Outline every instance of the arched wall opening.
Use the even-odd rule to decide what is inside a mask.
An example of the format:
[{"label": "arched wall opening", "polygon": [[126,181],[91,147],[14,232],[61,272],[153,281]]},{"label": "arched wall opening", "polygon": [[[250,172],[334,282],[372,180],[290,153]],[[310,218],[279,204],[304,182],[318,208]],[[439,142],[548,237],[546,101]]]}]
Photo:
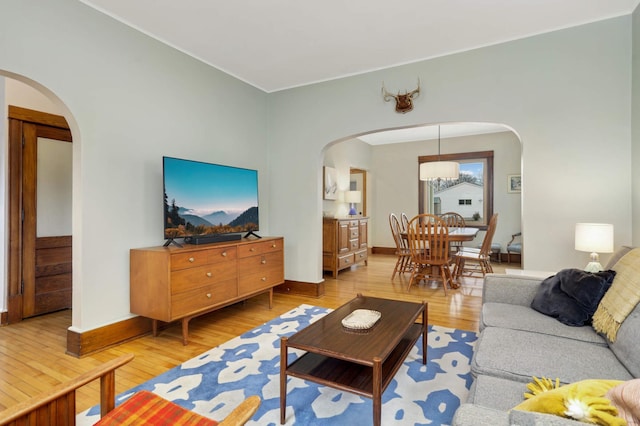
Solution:
[{"label": "arched wall opening", "polygon": [[[501,245],[501,252],[506,254],[506,247],[513,234],[522,231],[522,192],[508,190],[508,177],[517,175],[523,176],[522,163],[523,150],[521,138],[514,129],[505,124],[473,123],[434,123],[390,129],[379,129],[339,139],[329,143],[321,150],[322,168],[330,167],[336,170],[338,192],[348,189],[350,170],[354,168],[367,170],[367,215],[369,219],[369,248],[375,250],[394,247],[393,239],[389,230],[388,215],[393,212],[398,215],[403,212],[412,217],[418,214],[418,156],[437,154],[438,148],[437,137],[433,131],[440,124],[443,128],[448,127],[441,137],[441,154],[449,154],[490,150],[494,152],[493,195],[494,212],[499,214],[498,226],[493,242]],[[349,205],[339,196],[337,200],[322,200],[322,216],[343,217],[347,214]],[[480,244],[484,235],[483,230],[471,244]],[[322,169],[319,174],[324,177]]]},{"label": "arched wall opening", "polygon": [[[8,267],[9,257],[9,180],[8,129],[6,127],[9,105],[16,107],[64,117],[73,136],[73,142],[69,148],[54,148],[54,151],[47,151],[52,155],[67,155],[66,152],[71,152],[68,159],[54,158],[58,165],[71,168],[68,172],[71,182],[68,188],[64,188],[64,194],[57,194],[65,201],[56,206],[57,215],[65,214],[64,224],[54,224],[46,213],[51,211],[53,206],[45,203],[42,194],[46,195],[49,200],[57,199],[57,195],[41,191],[39,203],[50,207],[38,209],[38,220],[39,236],[49,236],[63,232],[77,237],[78,233],[76,209],[79,203],[77,185],[80,171],[79,162],[80,141],[78,127],[74,118],[67,106],[58,96],[45,86],[25,76],[4,70],[0,70],[0,95],[5,119],[0,127],[0,138],[4,155],[1,157],[5,160],[0,164],[0,196],[3,204],[0,210],[0,219],[3,224],[1,231],[6,254],[0,261],[0,273],[2,277],[0,293],[0,306],[4,312],[8,309],[9,274]],[[73,294],[71,304],[75,309],[73,315],[79,314],[80,304],[75,302],[80,294],[79,272],[81,267],[79,246],[81,242],[81,238],[74,238],[72,253],[72,276]],[[48,187],[49,192],[54,187]],[[67,144],[57,144],[62,146]]]}]

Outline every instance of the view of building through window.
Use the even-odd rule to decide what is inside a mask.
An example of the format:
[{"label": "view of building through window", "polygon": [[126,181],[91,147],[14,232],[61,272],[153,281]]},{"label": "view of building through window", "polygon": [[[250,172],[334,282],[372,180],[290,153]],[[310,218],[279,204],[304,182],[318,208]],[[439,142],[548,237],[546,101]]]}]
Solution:
[{"label": "view of building through window", "polygon": [[[489,218],[493,212],[493,182],[493,152],[487,152],[452,154],[447,155],[446,161],[458,161],[460,168],[459,178],[455,180],[446,180],[425,182],[419,181],[420,193],[420,213],[429,213],[438,215],[449,212],[456,212],[463,216],[467,224],[480,227],[486,227]],[[419,157],[419,163],[435,161],[434,156]]]}]

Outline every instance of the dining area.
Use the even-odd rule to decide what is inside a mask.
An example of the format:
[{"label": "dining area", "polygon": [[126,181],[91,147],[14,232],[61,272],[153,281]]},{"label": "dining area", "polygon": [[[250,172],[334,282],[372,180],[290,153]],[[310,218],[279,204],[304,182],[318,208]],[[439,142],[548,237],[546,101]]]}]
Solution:
[{"label": "dining area", "polygon": [[420,214],[410,219],[404,212],[399,215],[389,213],[389,224],[396,247],[397,260],[391,275],[392,282],[399,275],[410,274],[407,289],[422,282],[436,282],[442,284],[445,296],[450,289],[459,289],[462,276],[483,276],[494,271],[491,265],[492,240],[497,224],[497,214],[493,214],[488,223],[482,242],[474,245],[466,244],[475,240],[481,230],[479,227],[467,226],[465,219],[460,214],[453,212],[438,214]]}]

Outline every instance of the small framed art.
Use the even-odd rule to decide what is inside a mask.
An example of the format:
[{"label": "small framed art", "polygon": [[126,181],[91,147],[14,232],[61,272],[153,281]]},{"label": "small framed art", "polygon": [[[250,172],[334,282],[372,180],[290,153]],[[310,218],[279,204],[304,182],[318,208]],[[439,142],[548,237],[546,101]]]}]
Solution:
[{"label": "small framed art", "polygon": [[521,185],[522,181],[521,179],[521,175],[517,174],[519,175],[508,175],[508,193],[520,193],[521,191]]},{"label": "small framed art", "polygon": [[338,196],[337,187],[337,171],[335,168],[324,166],[323,170],[324,174],[323,181],[323,199],[328,200],[337,200]]}]

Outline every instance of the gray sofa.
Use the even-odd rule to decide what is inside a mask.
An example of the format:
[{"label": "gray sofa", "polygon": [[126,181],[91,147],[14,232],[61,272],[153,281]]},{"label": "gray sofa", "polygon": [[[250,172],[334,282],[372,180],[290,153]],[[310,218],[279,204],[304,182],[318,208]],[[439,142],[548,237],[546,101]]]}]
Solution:
[{"label": "gray sofa", "polygon": [[[529,307],[542,279],[522,276],[490,274],[485,277],[479,339],[476,344],[471,366],[474,381],[466,403],[462,404],[456,412],[453,421],[455,426],[476,425],[577,425],[581,423],[553,415],[510,410],[524,400],[523,395],[527,390],[526,386],[534,376],[558,379],[565,384],[587,379],[604,379],[627,380],[640,377],[640,303],[622,324],[615,342],[610,344],[590,326],[572,327],[563,324],[554,318],[542,314]],[[631,247],[624,247],[614,255],[604,269],[616,269],[614,265]]]}]

